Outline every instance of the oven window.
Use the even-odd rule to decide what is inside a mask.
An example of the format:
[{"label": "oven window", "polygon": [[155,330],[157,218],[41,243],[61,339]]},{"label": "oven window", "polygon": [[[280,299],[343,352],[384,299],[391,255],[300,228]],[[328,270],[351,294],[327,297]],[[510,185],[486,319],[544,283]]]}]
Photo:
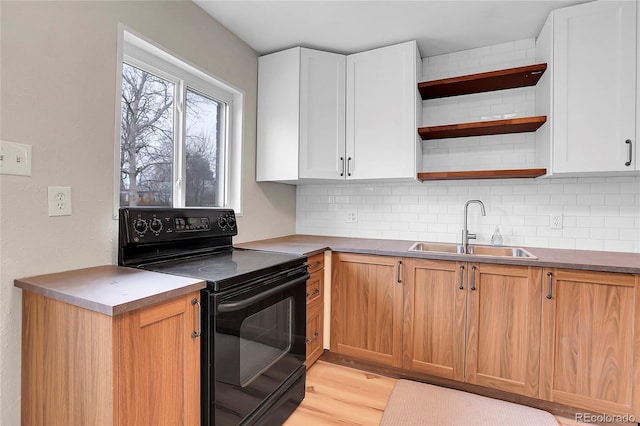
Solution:
[{"label": "oven window", "polygon": [[289,297],[258,312],[244,319],[240,328],[240,358],[239,373],[240,385],[244,387],[249,384],[263,372],[289,352],[291,348],[293,337],[293,298]]}]

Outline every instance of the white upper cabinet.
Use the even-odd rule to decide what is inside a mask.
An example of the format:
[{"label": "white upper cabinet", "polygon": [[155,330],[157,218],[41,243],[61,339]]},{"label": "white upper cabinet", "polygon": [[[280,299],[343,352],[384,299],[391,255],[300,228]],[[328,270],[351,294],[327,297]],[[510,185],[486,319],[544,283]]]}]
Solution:
[{"label": "white upper cabinet", "polygon": [[421,62],[416,43],[413,41],[348,56],[297,47],[265,56],[259,57],[257,153],[257,181],[273,181],[292,183],[333,180],[358,179],[416,178],[417,162],[421,161],[421,144],[417,142],[417,119],[421,105],[417,88],[417,78]]},{"label": "white upper cabinet", "polygon": [[420,151],[422,144],[418,141],[417,128],[417,111],[422,103],[417,88],[417,80],[421,62],[415,41],[400,44],[354,54],[347,57],[347,150],[347,179],[416,178],[416,167],[422,156]]},{"label": "white upper cabinet", "polygon": [[343,173],[343,165],[340,157],[344,155],[345,149],[345,69],[346,57],[342,55],[306,49],[302,49],[300,85],[300,111],[299,178],[315,178],[338,179]]},{"label": "white upper cabinet", "polygon": [[541,141],[537,141],[541,161],[549,170],[549,174],[578,174],[598,172],[604,173],[636,170],[635,153],[636,148],[637,36],[636,32],[637,6],[636,1],[597,1],[553,11],[538,40],[537,60],[543,59],[550,63],[546,78],[536,94],[536,103],[550,109],[547,115],[553,118],[551,128],[540,134]]},{"label": "white upper cabinet", "polygon": [[300,178],[316,178],[337,179],[344,170],[339,156],[344,156],[345,144],[345,56],[331,53],[297,47],[259,58],[258,95],[258,121],[256,177],[257,181],[270,181],[295,182]]}]

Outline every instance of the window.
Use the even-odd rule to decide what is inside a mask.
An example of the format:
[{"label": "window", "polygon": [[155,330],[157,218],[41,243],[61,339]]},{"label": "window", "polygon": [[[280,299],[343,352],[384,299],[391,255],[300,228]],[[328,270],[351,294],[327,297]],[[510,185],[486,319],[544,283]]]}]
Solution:
[{"label": "window", "polygon": [[120,116],[118,206],[226,207],[240,211],[239,181],[240,172],[242,93],[204,73],[145,41],[125,31],[121,81]]}]

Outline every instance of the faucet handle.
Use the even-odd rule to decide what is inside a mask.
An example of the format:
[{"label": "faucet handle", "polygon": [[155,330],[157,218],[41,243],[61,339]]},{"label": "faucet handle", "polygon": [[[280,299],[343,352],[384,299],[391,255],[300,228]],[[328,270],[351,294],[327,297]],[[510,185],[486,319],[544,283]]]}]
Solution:
[{"label": "faucet handle", "polygon": [[477,239],[477,235],[473,233],[467,233],[467,238],[468,240],[473,239]]}]

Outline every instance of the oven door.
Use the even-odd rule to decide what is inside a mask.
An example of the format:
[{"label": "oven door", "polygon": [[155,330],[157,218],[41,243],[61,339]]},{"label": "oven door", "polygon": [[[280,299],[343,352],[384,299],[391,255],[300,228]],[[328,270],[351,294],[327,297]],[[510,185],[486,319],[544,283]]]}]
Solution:
[{"label": "oven door", "polygon": [[306,352],[306,281],[309,276],[304,266],[249,285],[239,290],[213,294],[213,325],[209,334],[212,340],[214,386],[215,414],[215,425],[238,424],[265,410],[265,405],[277,403],[271,399],[287,390],[281,389],[304,364]]}]

